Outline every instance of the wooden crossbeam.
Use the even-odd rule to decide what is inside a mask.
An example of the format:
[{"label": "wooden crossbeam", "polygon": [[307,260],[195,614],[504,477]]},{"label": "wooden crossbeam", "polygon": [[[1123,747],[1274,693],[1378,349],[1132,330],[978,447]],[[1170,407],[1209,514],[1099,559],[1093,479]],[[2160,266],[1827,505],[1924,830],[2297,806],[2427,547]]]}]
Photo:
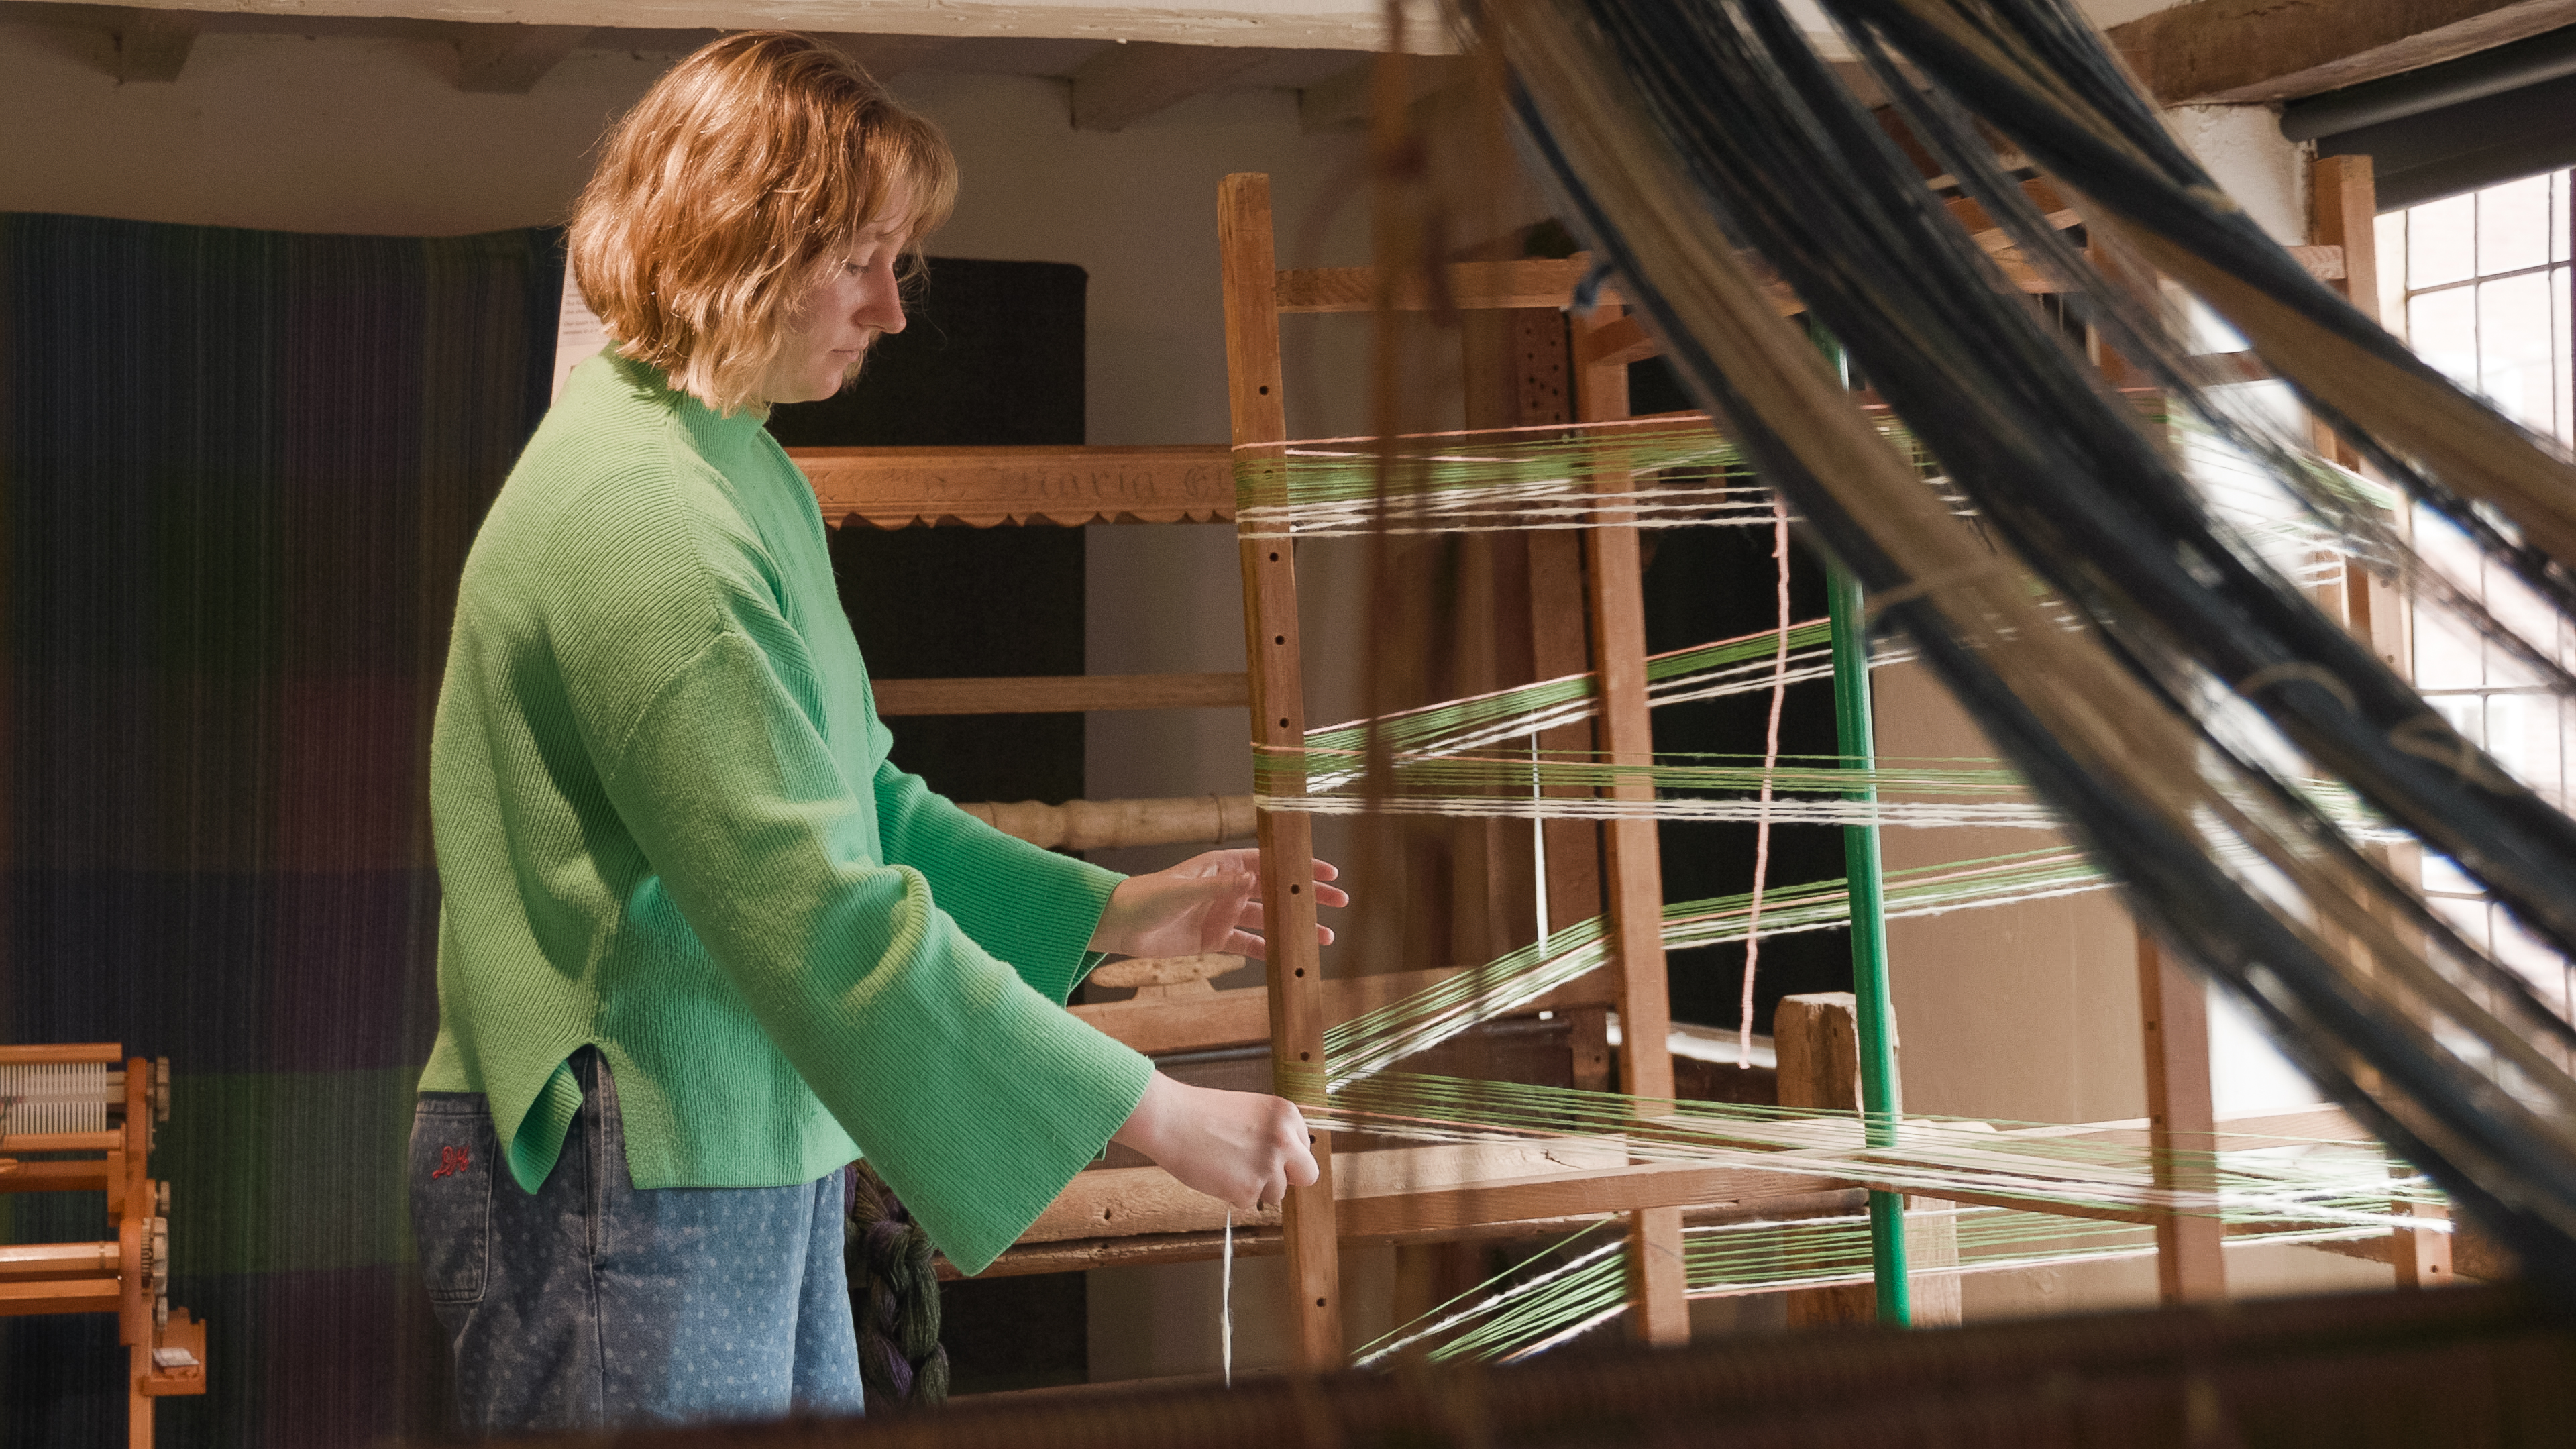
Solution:
[{"label": "wooden crossbeam", "polygon": [[[1393,286],[1388,305],[1399,310],[1423,310],[1438,307],[1466,310],[1564,307],[1589,268],[1589,258],[1577,258],[1453,263],[1443,273],[1440,295],[1434,296],[1421,277],[1400,277]],[[1277,275],[1278,312],[1304,314],[1372,311],[1377,302],[1375,268],[1339,267],[1279,271]],[[1614,287],[1602,294],[1604,304],[1620,303]]]},{"label": "wooden crossbeam", "polygon": [[2195,0],[2110,28],[2108,38],[2150,93],[2167,106],[2185,101],[2268,102],[2323,92],[2450,60],[2576,22],[2576,0]]},{"label": "wooden crossbeam", "polygon": [[825,520],[834,525],[853,518],[884,528],[952,522],[981,527],[1042,521],[1071,527],[1098,522],[1178,523],[1232,519],[1235,505],[1232,450],[1219,446],[1037,447],[800,448],[787,450],[813,486]]}]

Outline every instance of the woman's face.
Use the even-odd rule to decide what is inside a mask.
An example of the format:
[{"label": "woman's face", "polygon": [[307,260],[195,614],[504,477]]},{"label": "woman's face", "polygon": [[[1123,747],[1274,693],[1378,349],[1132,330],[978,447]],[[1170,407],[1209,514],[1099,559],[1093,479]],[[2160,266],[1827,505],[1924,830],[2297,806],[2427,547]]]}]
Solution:
[{"label": "woman's face", "polygon": [[909,209],[902,194],[889,194],[882,218],[857,231],[835,253],[827,253],[827,270],[797,308],[764,383],[764,401],[774,404],[823,400],[834,395],[857,370],[878,335],[901,332],[906,324],[894,271],[904,244]]}]

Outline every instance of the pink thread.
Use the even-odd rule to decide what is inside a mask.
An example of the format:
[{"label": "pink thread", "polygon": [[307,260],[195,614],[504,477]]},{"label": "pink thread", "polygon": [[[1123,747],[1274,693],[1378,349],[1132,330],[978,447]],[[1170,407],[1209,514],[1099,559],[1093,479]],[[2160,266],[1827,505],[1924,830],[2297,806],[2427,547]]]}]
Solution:
[{"label": "pink thread", "polygon": [[1750,1043],[1754,1023],[1756,972],[1759,948],[1758,928],[1764,899],[1771,825],[1772,778],[1777,766],[1785,691],[1791,621],[1789,541],[1789,521],[1784,502],[1775,495],[1773,502],[1777,583],[1778,641],[1768,721],[1764,765],[1757,805],[1756,856],[1747,922],[1746,950],[1739,1031],[1739,1068],[1752,1067]]}]

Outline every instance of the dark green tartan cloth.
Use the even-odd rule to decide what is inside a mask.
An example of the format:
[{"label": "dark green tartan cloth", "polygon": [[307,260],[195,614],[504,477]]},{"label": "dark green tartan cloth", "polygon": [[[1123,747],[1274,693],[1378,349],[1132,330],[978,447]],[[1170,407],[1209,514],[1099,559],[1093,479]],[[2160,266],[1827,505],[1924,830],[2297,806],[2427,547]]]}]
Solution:
[{"label": "dark green tartan cloth", "polygon": [[[476,525],[546,404],[561,267],[558,234],[527,230],[451,239],[312,236],[43,215],[0,215],[0,527],[6,529],[5,672],[0,672],[0,1042],[108,1041],[173,1062],[176,1104],[153,1169],[174,1186],[172,1300],[209,1321],[210,1393],[160,1403],[162,1445],[338,1446],[441,1433],[449,1415],[446,1357],[413,1272],[401,1174],[414,1082],[435,1031],[435,887],[424,786],[431,719],[459,569]],[[123,1443],[122,1362],[111,1317],[0,1319],[0,1445],[59,1449]],[[0,1195],[0,1242],[92,1239],[105,1221],[97,1195]]]}]

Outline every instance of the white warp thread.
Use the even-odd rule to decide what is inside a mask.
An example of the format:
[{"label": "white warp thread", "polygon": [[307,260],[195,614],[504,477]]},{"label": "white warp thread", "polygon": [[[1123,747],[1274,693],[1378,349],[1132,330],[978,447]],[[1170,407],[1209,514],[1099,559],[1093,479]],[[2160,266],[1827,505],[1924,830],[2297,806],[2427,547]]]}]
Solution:
[{"label": "white warp thread", "polygon": [[1225,1387],[1230,1388],[1233,1335],[1231,1316],[1231,1289],[1233,1252],[1231,1211],[1229,1207],[1225,1220],[1222,1256],[1220,1320],[1219,1326],[1221,1368]]},{"label": "white warp thread", "polygon": [[[1376,813],[1484,818],[1613,819],[1665,819],[1755,822],[1764,809],[1754,800],[1682,797],[1637,801],[1599,797],[1387,796],[1373,801],[1359,795],[1260,795],[1254,797],[1258,810],[1340,816]],[[1973,827],[2059,829],[2064,821],[2045,805],[2024,802],[1932,803],[1787,798],[1772,801],[1767,811],[1774,823],[1929,828]]]}]

